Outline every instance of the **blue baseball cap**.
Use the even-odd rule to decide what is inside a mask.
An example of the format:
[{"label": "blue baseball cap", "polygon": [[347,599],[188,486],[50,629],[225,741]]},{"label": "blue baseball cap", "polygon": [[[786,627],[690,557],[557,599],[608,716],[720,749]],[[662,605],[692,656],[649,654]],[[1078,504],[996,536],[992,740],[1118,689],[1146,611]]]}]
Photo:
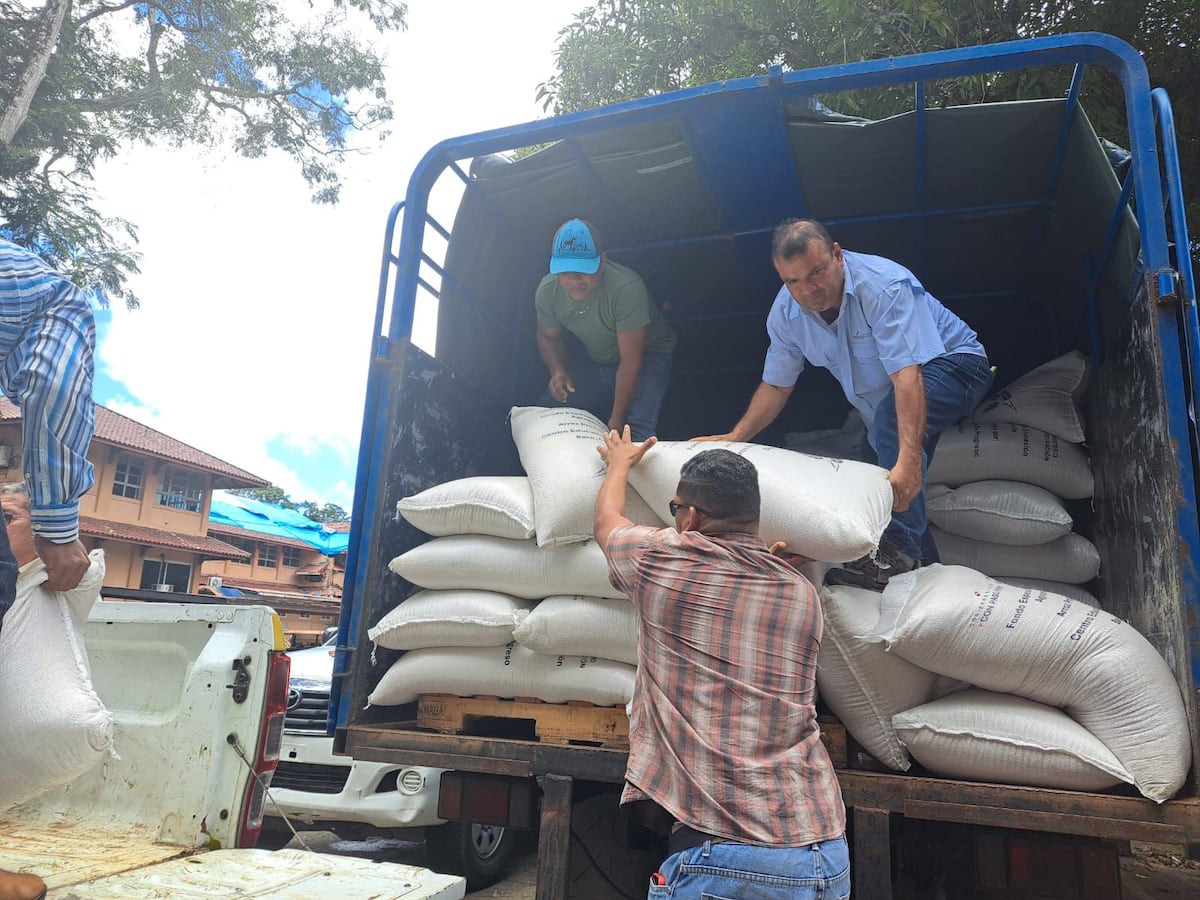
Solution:
[{"label": "blue baseball cap", "polygon": [[592,275],[599,270],[601,263],[601,255],[593,235],[587,224],[577,217],[565,223],[558,230],[553,239],[550,269],[551,274],[570,272]]}]

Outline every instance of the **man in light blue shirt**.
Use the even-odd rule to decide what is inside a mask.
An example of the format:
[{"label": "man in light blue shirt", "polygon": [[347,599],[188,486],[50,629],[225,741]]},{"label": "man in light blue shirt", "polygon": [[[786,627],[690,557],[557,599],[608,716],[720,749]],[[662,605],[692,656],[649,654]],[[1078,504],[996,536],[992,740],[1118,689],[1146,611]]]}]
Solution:
[{"label": "man in light blue shirt", "polygon": [[991,384],[992,373],[985,351],[974,331],[927,292],[911,271],[886,258],[842,250],[819,222],[791,218],[777,226],[772,241],[772,260],[783,282],[766,321],[770,340],[761,383],[743,416],[731,432],[708,439],[749,441],[775,420],[785,406],[806,363],[825,367],[835,376],[848,400],[863,416],[871,443],[893,489],[893,517],[875,558],[859,560],[829,574],[829,581],[879,588],[892,575],[936,559],[926,538],[924,490],[927,465],[941,431],[973,412]]}]

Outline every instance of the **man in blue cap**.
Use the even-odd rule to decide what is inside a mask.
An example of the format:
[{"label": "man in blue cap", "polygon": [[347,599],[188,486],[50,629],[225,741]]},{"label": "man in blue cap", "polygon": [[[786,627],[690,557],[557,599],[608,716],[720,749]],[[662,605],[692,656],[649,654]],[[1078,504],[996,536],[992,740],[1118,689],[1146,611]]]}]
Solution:
[{"label": "man in blue cap", "polygon": [[[595,227],[577,217],[563,224],[554,235],[549,274],[542,279],[535,294],[538,349],[551,374],[542,404],[562,403],[589,410],[608,423],[608,428],[621,431],[627,423],[636,442],[656,434],[658,417],[667,388],[676,334],[650,296],[642,279],[629,268],[605,258]],[[570,360],[563,332],[574,334],[586,352],[588,360]]]}]

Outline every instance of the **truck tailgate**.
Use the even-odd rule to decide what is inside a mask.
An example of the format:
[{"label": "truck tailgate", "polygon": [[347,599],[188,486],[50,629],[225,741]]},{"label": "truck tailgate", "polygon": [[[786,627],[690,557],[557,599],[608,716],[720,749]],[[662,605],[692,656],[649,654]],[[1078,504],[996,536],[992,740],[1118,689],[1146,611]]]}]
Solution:
[{"label": "truck tailgate", "polygon": [[216,850],[168,861],[83,884],[53,888],[48,893],[49,900],[148,900],[162,898],[210,898],[251,897],[278,900],[346,900],[350,898],[393,900],[458,900],[465,895],[465,880],[459,876],[443,875],[418,867],[296,850],[242,850]]}]

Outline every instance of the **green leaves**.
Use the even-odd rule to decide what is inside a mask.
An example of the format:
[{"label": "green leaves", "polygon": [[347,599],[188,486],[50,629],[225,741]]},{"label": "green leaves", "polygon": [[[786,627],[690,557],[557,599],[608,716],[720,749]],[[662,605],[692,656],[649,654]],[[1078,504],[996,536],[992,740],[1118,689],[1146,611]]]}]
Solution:
[{"label": "green leaves", "polygon": [[[1194,89],[1200,77],[1200,4],[1193,0],[1064,0],[1048,3],[1025,0],[598,0],[558,34],[555,73],[537,88],[536,98],[547,109],[561,114],[719,80],[762,73],[774,62],[792,70],[1083,30],[1105,32],[1124,39],[1143,52],[1153,83],[1167,88],[1173,100],[1193,236],[1200,232],[1200,93]],[[1042,69],[1006,75],[952,79],[927,86],[926,103],[932,107],[1064,94],[1071,72]],[[1111,79],[1093,74],[1085,80],[1084,103],[1099,133],[1127,146],[1125,115],[1118,85]],[[844,93],[825,99],[842,112],[879,119],[914,108],[913,90],[905,88]]]},{"label": "green leaves", "polygon": [[[133,4],[86,0],[70,3],[58,32],[45,26],[48,11],[64,0],[49,0],[41,10],[13,0],[0,0],[0,112],[20,121],[10,141],[0,141],[0,230],[40,252],[82,284],[136,305],[123,283],[137,268],[137,255],[129,246],[137,233],[128,222],[104,218],[95,208],[90,187],[96,164],[134,142],[203,143],[225,140],[240,154],[254,158],[277,148],[295,158],[316,202],[336,202],[345,158],[363,150],[363,135],[390,122],[393,108],[384,90],[383,57],[360,37],[363,20],[379,34],[405,28],[406,5],[392,0],[318,0],[305,4],[264,0],[153,0]],[[32,71],[37,88],[27,113],[22,116],[15,87]],[[51,47],[44,76],[30,68]]]},{"label": "green leaves", "polygon": [[283,508],[296,511],[314,521],[324,523],[339,523],[348,521],[349,517],[345,510],[336,504],[326,502],[322,505],[310,500],[296,502],[281,488],[274,484],[264,488],[230,489],[227,493],[256,500]]}]

